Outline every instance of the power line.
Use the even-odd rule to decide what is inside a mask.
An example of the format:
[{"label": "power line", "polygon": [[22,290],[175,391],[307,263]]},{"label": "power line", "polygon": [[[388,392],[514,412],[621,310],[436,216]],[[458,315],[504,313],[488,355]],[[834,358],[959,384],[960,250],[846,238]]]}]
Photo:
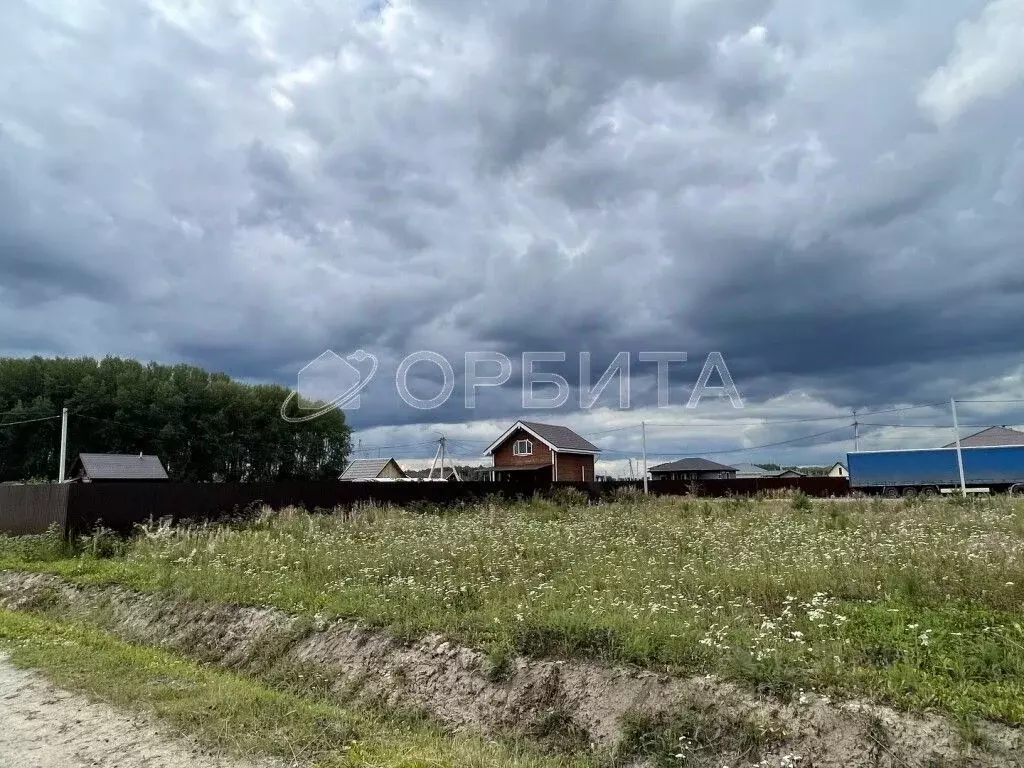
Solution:
[{"label": "power line", "polygon": [[[749,427],[822,422],[848,419],[850,414],[840,414],[831,416],[811,417],[795,419],[763,419],[758,421],[740,422],[731,421],[726,423],[708,424],[680,423],[655,423],[647,422],[647,427],[668,428],[686,428],[693,429],[716,428]],[[856,412],[861,416],[865,416],[904,412],[913,410],[945,406],[949,404],[944,401],[924,404]],[[584,437],[597,437],[609,434],[639,429],[640,423],[579,434]],[[464,438],[449,438],[448,442],[489,445],[491,440]],[[405,446],[381,446],[385,447],[407,447]]]},{"label": "power line", "polygon": [[827,421],[845,419],[850,419],[849,415],[831,417],[823,417],[819,419],[784,420],[775,421],[739,422],[707,423],[681,423],[675,424],[653,423],[647,423],[647,427],[681,429],[693,429],[698,430],[703,429],[747,427],[758,427]]},{"label": "power line", "polygon": [[381,450],[388,450],[402,448],[423,447],[429,445],[435,445],[437,441],[419,441],[421,442],[403,444],[381,445],[361,445],[358,449],[359,452],[363,452]]},{"label": "power line", "polygon": [[[795,419],[764,419],[757,421],[731,421],[723,423],[646,423],[647,427],[659,428],[700,430],[709,429],[722,429],[825,422],[849,419],[848,413],[831,416],[810,417]],[[830,435],[854,426],[849,424],[837,428],[814,434],[750,447],[701,452],[702,455],[719,455],[746,452],[787,445]],[[924,409],[946,407],[948,402],[937,402],[862,411],[858,409],[855,413],[855,418],[876,415],[892,414]],[[946,429],[947,425],[892,424],[868,422],[856,422],[861,426],[878,429]],[[448,445],[457,448],[463,455],[476,450],[475,445],[491,444],[488,440],[461,438],[448,440]],[[580,434],[585,437],[593,438],[640,429],[640,423]],[[1007,399],[1003,400],[958,400],[957,403],[1024,403],[1024,399]],[[431,441],[411,444],[370,447],[363,450],[419,447],[434,443]],[[602,455],[634,456],[636,450],[620,450],[608,448],[602,451]],[[665,457],[690,455],[682,453],[655,453],[650,455]],[[965,428],[985,428],[989,424],[963,424]],[[884,439],[879,436],[871,435],[871,439]]]},{"label": "power line", "polygon": [[[753,451],[785,445],[821,437],[848,429],[851,425],[845,425],[842,427],[814,434],[761,445],[734,449],[711,451],[699,451],[700,455],[704,456],[711,455],[719,455]],[[692,455],[692,453],[648,453],[648,455],[665,457],[686,456]],[[628,452],[624,451],[607,450],[602,453],[613,454],[634,455],[635,451]]]},{"label": "power line", "polygon": [[958,399],[955,401],[959,404],[979,404],[983,403],[1004,404],[1009,404],[1013,403],[1018,404],[1024,403],[1024,399],[990,400],[962,400]]},{"label": "power line", "polygon": [[[904,429],[949,429],[949,425],[933,425],[901,424],[884,424],[860,422],[861,426]],[[992,425],[978,424],[961,424],[960,426],[966,428],[985,428]]]},{"label": "power line", "polygon": [[637,429],[638,425],[634,424],[626,426],[596,432],[582,433],[582,437],[595,437],[608,434]]},{"label": "power line", "polygon": [[18,421],[0,423],[0,427],[11,426],[40,422],[63,418],[59,413],[58,415],[36,418]]},{"label": "power line", "polygon": [[[458,439],[459,442],[468,443],[489,445],[493,440],[486,440],[463,438]],[[451,437],[447,440],[451,443]]]},{"label": "power line", "polygon": [[483,455],[477,447],[462,443],[461,441],[449,439],[447,442],[449,447],[463,452],[468,455]]},{"label": "power line", "polygon": [[841,427],[814,434],[782,441],[746,448],[708,452],[711,455],[736,453],[757,450],[785,445],[826,436],[832,434],[846,430],[853,425],[845,425]]},{"label": "power line", "polygon": [[[718,424],[668,423],[647,423],[647,427],[670,428],[726,428],[744,426],[766,426],[782,424],[810,423],[848,419],[850,414],[840,414],[840,415],[780,420],[765,419],[754,422],[738,422],[732,421]],[[941,406],[947,405],[943,402],[868,411],[857,411],[858,416],[880,415]]]}]

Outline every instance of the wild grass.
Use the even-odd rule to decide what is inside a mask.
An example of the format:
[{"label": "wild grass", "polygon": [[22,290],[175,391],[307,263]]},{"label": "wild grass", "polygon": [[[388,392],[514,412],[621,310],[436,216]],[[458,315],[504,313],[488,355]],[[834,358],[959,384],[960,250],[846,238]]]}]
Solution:
[{"label": "wild grass", "polygon": [[143,590],[164,589],[216,601],[275,606],[302,615],[355,618],[409,637],[435,630],[493,653],[499,678],[508,652],[561,657],[581,656],[696,673],[713,673],[785,695],[804,689],[876,698],[912,709],[939,708],[962,718],[983,717],[1024,725],[1024,503],[1007,499],[874,501],[644,499],[624,497],[598,506],[568,499],[509,505],[487,504],[455,514],[426,514],[387,509],[369,510],[354,521],[288,510],[247,525],[148,529],[114,557],[31,558],[9,542],[0,542],[0,568],[46,570],[84,582],[118,582]]},{"label": "wild grass", "polygon": [[245,757],[264,756],[284,758],[288,764],[325,768],[349,766],[374,766],[380,768],[470,767],[479,768],[584,768],[595,764],[584,757],[546,756],[524,744],[498,743],[467,735],[451,736],[426,721],[379,716],[364,707],[343,707],[314,692],[299,694],[272,689],[249,677],[202,666],[166,651],[132,645],[89,627],[0,610],[0,649],[8,651],[15,665],[39,670],[61,687],[93,695],[118,707],[152,713],[182,733],[198,737],[205,744],[221,752]]},{"label": "wild grass", "polygon": [[682,765],[700,768],[721,768],[724,754],[731,756],[729,761],[749,766],[757,761],[762,752],[784,741],[786,734],[782,727],[750,716],[737,713],[725,716],[713,708],[703,708],[693,702],[683,705],[671,713],[647,714],[632,713],[624,718],[622,740],[618,751],[624,754],[646,758],[648,763],[659,768]]}]

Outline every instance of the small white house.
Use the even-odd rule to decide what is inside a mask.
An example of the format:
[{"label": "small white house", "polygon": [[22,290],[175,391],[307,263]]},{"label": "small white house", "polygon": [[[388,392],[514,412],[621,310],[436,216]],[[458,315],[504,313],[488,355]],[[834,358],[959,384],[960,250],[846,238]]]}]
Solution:
[{"label": "small white house", "polygon": [[829,477],[849,478],[849,472],[846,466],[841,462],[837,462],[832,466],[828,472]]}]

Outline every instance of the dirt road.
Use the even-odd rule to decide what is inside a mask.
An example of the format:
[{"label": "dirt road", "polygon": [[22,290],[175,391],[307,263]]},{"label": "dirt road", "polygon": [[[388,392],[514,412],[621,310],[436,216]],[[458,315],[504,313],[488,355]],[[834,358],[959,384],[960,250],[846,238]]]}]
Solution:
[{"label": "dirt road", "polygon": [[[149,720],[119,712],[106,705],[55,687],[38,674],[14,668],[4,654],[0,653],[0,768],[256,768],[257,764],[212,756],[190,741],[172,737]],[[269,763],[261,763],[258,768],[269,768]]]}]

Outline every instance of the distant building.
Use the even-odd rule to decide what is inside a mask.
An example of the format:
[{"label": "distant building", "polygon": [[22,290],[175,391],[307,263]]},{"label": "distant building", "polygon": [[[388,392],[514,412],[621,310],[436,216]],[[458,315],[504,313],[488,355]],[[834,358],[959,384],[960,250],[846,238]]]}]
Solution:
[{"label": "distant building", "polygon": [[351,482],[383,479],[403,479],[408,478],[406,474],[393,458],[383,458],[381,459],[364,459],[351,461],[340,476],[338,480]]},{"label": "distant building", "polygon": [[78,456],[69,473],[70,480],[74,482],[154,481],[167,481],[169,477],[160,459],[156,456],[140,454],[111,454],[83,453]]},{"label": "distant building", "polygon": [[833,477],[849,478],[849,472],[846,466],[841,462],[837,462],[827,471],[827,476]]},{"label": "distant building", "polygon": [[736,471],[736,479],[746,478],[761,478],[775,476],[775,472],[754,464],[742,463],[732,466]]},{"label": "distant building", "polygon": [[653,480],[668,480],[697,481],[719,479],[735,479],[737,475],[736,468],[724,465],[702,458],[686,458],[677,461],[661,464],[650,468],[649,472]]},{"label": "distant building", "polygon": [[[1008,428],[1004,426],[992,426],[974,434],[961,438],[960,443],[962,447],[990,447],[1024,445],[1024,432]],[[947,448],[956,448],[956,441],[943,446]]]},{"label": "distant building", "polygon": [[491,455],[493,463],[492,473],[495,480],[508,481],[519,478],[543,481],[595,481],[595,458],[600,449],[567,427],[526,421],[517,421],[486,449],[485,455]]},{"label": "distant building", "polygon": [[771,477],[782,478],[790,478],[805,477],[806,473],[800,471],[795,469],[787,469],[770,475]]}]

